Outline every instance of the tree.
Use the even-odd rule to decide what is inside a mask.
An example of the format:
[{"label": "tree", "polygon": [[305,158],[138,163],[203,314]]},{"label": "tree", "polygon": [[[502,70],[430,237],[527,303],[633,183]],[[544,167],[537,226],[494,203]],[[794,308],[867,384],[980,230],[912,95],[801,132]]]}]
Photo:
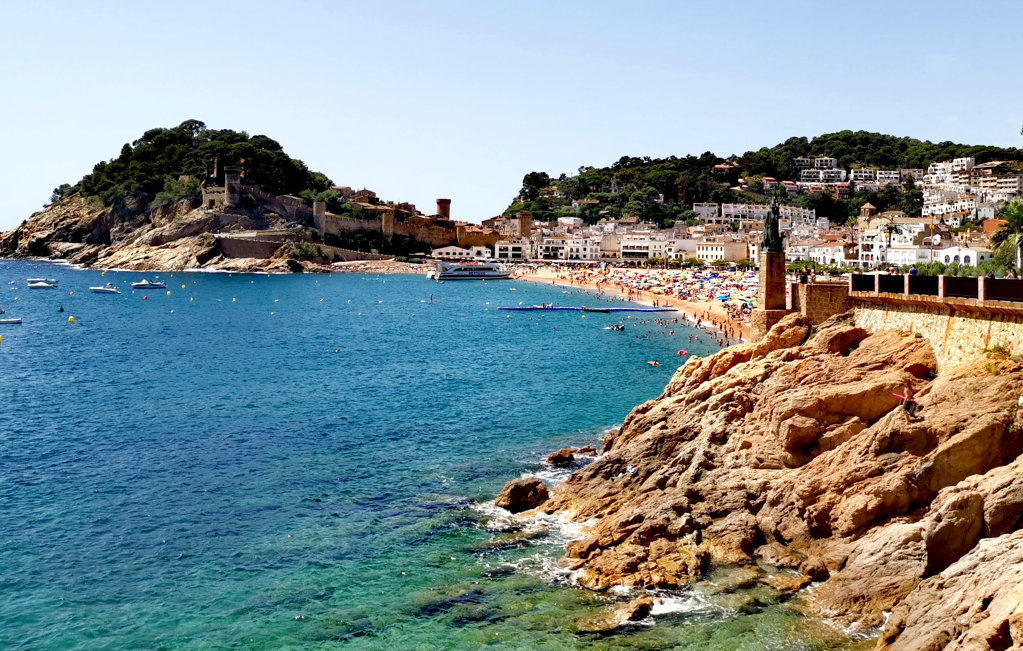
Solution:
[{"label": "tree", "polygon": [[1014,252],[1016,270],[1023,268],[1023,200],[1017,198],[1002,207],[999,212],[999,217],[1007,222],[997,231],[991,237],[992,244],[996,247],[1007,247]]},{"label": "tree", "polygon": [[545,172],[536,172],[534,171],[526,174],[523,178],[521,191],[520,193],[523,198],[529,201],[536,200],[539,196],[539,190],[550,185],[550,176]]}]

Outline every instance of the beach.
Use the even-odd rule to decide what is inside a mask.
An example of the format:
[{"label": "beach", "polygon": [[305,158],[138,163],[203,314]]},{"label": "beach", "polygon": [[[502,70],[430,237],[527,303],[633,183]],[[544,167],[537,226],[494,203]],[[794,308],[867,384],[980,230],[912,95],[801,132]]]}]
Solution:
[{"label": "beach", "polygon": [[[684,299],[665,292],[668,279],[690,287],[701,281],[705,282],[709,272],[693,270],[671,270],[669,275],[663,270],[644,268],[610,268],[606,270],[564,267],[550,265],[539,267],[518,267],[514,278],[518,280],[565,285],[593,290],[602,295],[652,305],[677,308],[701,328],[711,328],[724,334],[726,338],[748,340],[750,329],[747,311],[731,310],[721,301],[713,298],[714,291],[705,292],[711,297],[695,297],[696,292],[689,291]],[[740,272],[712,272],[721,281],[718,285],[728,282],[738,282]]]}]

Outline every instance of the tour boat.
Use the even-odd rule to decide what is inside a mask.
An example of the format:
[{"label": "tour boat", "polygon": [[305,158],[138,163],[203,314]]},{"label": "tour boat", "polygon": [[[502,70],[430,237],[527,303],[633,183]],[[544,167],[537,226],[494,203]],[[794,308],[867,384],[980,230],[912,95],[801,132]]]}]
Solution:
[{"label": "tour boat", "polygon": [[434,278],[439,281],[463,279],[508,279],[511,275],[511,270],[495,262],[486,262],[475,264],[450,264],[437,260]]},{"label": "tour boat", "polygon": [[135,289],[157,289],[166,288],[166,284],[160,281],[151,281],[144,279],[141,281],[130,284]]},{"label": "tour boat", "polygon": [[54,289],[58,286],[54,283],[50,283],[42,281],[38,279],[28,283],[27,286],[30,289]]},{"label": "tour boat", "polygon": [[99,286],[89,287],[90,291],[96,293],[114,294],[118,294],[122,293],[111,283],[108,283],[104,286]]}]

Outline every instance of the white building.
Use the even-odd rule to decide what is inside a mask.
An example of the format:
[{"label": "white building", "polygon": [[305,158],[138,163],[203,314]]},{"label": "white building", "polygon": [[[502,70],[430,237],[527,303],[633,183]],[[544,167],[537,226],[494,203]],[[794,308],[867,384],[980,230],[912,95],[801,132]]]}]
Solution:
[{"label": "white building", "polygon": [[620,253],[623,260],[643,260],[651,258],[662,258],[666,256],[667,236],[648,232],[634,232],[623,234],[621,241],[621,249]]},{"label": "white building", "polygon": [[878,170],[876,174],[876,179],[877,183],[883,186],[894,185],[900,185],[902,178],[902,173],[898,170]]},{"label": "white building", "polygon": [[876,170],[872,168],[851,169],[851,180],[858,183],[860,182],[875,181],[877,178]]},{"label": "white building", "polygon": [[495,243],[495,259],[502,261],[518,261],[530,259],[532,257],[531,248],[531,244],[528,239],[522,238],[515,240],[501,240]]},{"label": "white building", "polygon": [[992,254],[990,250],[959,246],[950,246],[946,248],[934,251],[934,260],[949,264],[958,263],[969,266],[976,266],[978,263],[990,258]]},{"label": "white building", "polygon": [[432,250],[432,256],[436,258],[450,260],[469,260],[474,259],[472,250],[456,246],[448,246]]},{"label": "white building", "polygon": [[696,257],[707,262],[726,261],[736,262],[746,258],[748,250],[746,244],[742,242],[724,242],[707,241],[696,243]]},{"label": "white building", "polygon": [[844,242],[822,242],[809,247],[808,255],[810,260],[820,265],[839,266],[843,266],[847,264],[855,264],[856,262],[854,245]]},{"label": "white building", "polygon": [[573,237],[567,241],[563,251],[564,259],[569,260],[599,260],[601,257],[601,247],[599,238]]},{"label": "white building", "polygon": [[719,204],[715,203],[706,202],[704,203],[693,203],[693,210],[697,216],[702,220],[706,218],[715,219],[719,216]]}]

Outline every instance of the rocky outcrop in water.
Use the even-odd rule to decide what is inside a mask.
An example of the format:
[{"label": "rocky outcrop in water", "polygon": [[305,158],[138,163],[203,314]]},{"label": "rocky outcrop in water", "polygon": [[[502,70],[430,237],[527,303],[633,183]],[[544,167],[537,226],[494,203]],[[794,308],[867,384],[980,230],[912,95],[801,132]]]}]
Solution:
[{"label": "rocky outcrop in water", "polygon": [[542,479],[537,478],[516,479],[507,484],[495,500],[496,505],[513,513],[517,513],[536,508],[545,502],[548,498],[548,488]]},{"label": "rocky outcrop in water", "polygon": [[14,230],[0,234],[0,257],[36,257],[65,260],[85,267],[175,271],[198,269],[251,272],[325,271],[326,267],[290,259],[294,246],[283,244],[278,254],[266,259],[224,257],[215,234],[287,227],[284,219],[272,214],[252,216],[243,211],[215,213],[193,208],[186,202],[142,210],[129,202],[115,209],[105,206],[98,198],[75,195],[36,213]]},{"label": "rocky outcrop in water", "polygon": [[[673,588],[698,581],[710,566],[746,566],[778,590],[799,592],[791,604],[807,612],[865,629],[878,629],[892,613],[879,643],[894,648],[1000,649],[1023,645],[1023,612],[1019,572],[1023,543],[1019,529],[1023,515],[1023,436],[1016,402],[1023,391],[1023,364],[1001,354],[978,354],[976,361],[936,373],[935,356],[925,339],[895,332],[869,334],[843,314],[813,330],[796,314],[776,325],[764,340],[728,348],[706,359],[694,358],[679,369],[661,396],[634,409],[620,430],[606,438],[603,455],[556,488],[540,510],[597,522],[567,548],[565,562],[576,571],[580,584],[598,591],[614,586]],[[910,392],[921,405],[915,416],[902,409],[900,395]]]}]

